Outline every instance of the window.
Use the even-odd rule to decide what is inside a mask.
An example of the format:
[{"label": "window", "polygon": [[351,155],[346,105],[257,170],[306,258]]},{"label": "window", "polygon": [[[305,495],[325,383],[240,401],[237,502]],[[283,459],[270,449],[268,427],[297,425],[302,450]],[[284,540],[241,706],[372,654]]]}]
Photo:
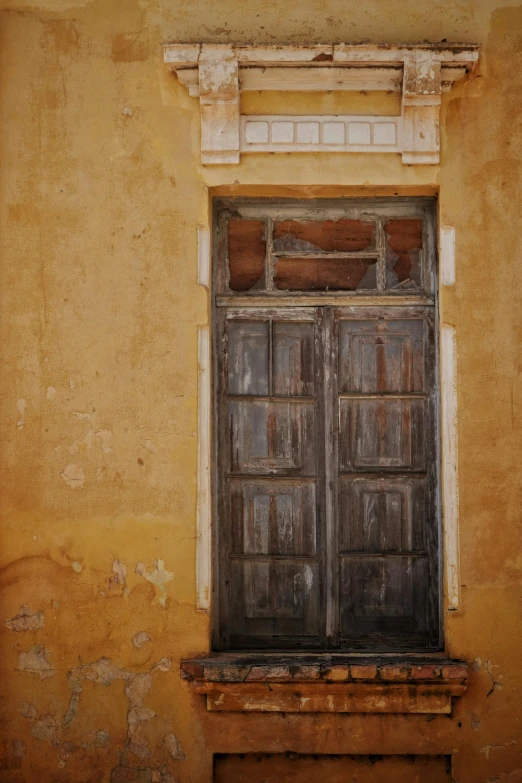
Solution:
[{"label": "window", "polygon": [[435,297],[434,201],[429,199],[347,200],[331,201],[228,200],[215,204],[214,333],[216,421],[215,442],[216,572],[215,650],[266,650],[421,651],[440,649],[439,592],[439,558]]}]

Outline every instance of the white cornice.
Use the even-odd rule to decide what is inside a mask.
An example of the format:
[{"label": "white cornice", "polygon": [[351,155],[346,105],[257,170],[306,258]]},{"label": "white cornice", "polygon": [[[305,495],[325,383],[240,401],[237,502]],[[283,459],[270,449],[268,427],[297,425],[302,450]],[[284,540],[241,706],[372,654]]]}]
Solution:
[{"label": "white cornice", "polygon": [[[218,44],[165,44],[164,61],[188,89],[190,95],[200,99],[202,134],[202,162],[206,164],[239,163],[240,152],[257,151],[385,151],[402,153],[403,163],[438,164],[440,156],[439,120],[441,92],[451,89],[452,84],[475,68],[479,54],[477,45],[458,44],[377,45],[255,46]],[[239,92],[248,91],[377,91],[402,92],[402,112],[400,116],[380,118],[380,122],[395,123],[395,143],[382,143],[382,129],[378,128],[374,139],[375,118],[361,118],[356,116],[322,117],[291,117],[264,116],[254,128],[256,117],[240,118]],[[278,141],[282,121],[293,124],[293,136],[288,125],[284,143]],[[256,133],[262,141],[254,143],[249,141]],[[350,134],[360,140],[355,144],[350,144]]]}]

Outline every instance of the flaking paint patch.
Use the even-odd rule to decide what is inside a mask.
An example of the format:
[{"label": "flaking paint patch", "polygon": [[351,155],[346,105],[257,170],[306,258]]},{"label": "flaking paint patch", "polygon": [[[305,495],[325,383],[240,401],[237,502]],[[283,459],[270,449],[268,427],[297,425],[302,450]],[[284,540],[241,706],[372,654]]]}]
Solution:
[{"label": "flaking paint patch", "polygon": [[85,412],[79,411],[72,411],[71,414],[80,420],[91,420],[94,415],[94,413]]},{"label": "flaking paint patch", "polygon": [[51,386],[50,385],[47,389],[47,393],[46,394],[47,400],[52,401],[56,398],[56,396],[57,392],[55,388]]},{"label": "flaking paint patch", "polygon": [[30,720],[35,720],[37,713],[35,708],[33,705],[23,702],[18,709],[18,710],[23,716]]},{"label": "flaking paint patch", "polygon": [[103,452],[107,454],[112,452],[112,443],[113,435],[111,431],[107,430],[100,430],[95,433],[96,438],[99,440]]},{"label": "flaking paint patch", "polygon": [[91,449],[94,444],[95,440],[95,434],[93,430],[89,430],[85,436],[82,440],[75,440],[68,450],[71,455]]},{"label": "flaking paint patch", "polygon": [[94,747],[101,748],[105,747],[109,747],[111,743],[111,735],[106,730],[100,730],[96,732],[93,743]]},{"label": "flaking paint patch", "polygon": [[165,736],[163,741],[165,746],[174,760],[185,760],[185,755],[182,748],[180,743],[176,737],[173,733],[170,733]]},{"label": "flaking paint patch", "polygon": [[48,659],[49,652],[43,645],[34,645],[29,651],[20,653],[17,667],[19,671],[26,671],[30,673],[38,675],[41,679],[45,679],[54,676],[54,671]]},{"label": "flaking paint patch", "polygon": [[132,639],[132,643],[136,648],[141,649],[145,643],[152,641],[147,632],[143,631],[135,633]]},{"label": "flaking paint patch", "polygon": [[63,769],[70,754],[75,752],[77,748],[73,743],[63,740],[60,736],[60,730],[55,717],[50,714],[46,714],[39,716],[36,720],[36,713],[33,715],[27,716],[32,723],[30,731],[33,737],[40,741],[46,742],[58,750],[58,766]]},{"label": "flaking paint patch", "polygon": [[160,592],[159,602],[162,607],[166,608],[166,592],[165,585],[174,579],[174,573],[166,570],[164,566],[164,561],[160,559],[157,559],[151,572],[147,572],[146,567],[142,562],[138,562],[134,571],[139,574],[145,579],[159,588]]},{"label": "flaking paint patch", "polygon": [[17,422],[17,426],[19,430],[23,429],[25,421],[26,399],[21,398],[17,401],[16,406],[19,416]]},{"label": "flaking paint patch", "polygon": [[9,620],[5,621],[5,625],[11,630],[18,632],[36,630],[44,627],[44,615],[43,611],[32,612],[28,605],[22,605],[18,614]]},{"label": "flaking paint patch", "polygon": [[148,451],[153,454],[155,454],[158,452],[158,448],[156,444],[149,439],[146,439],[143,443],[143,447]]},{"label": "flaking paint patch", "polygon": [[72,488],[80,488],[84,485],[85,477],[84,472],[82,468],[73,463],[68,463],[61,474],[60,474],[66,484]]},{"label": "flaking paint patch", "polygon": [[111,585],[121,585],[125,586],[127,573],[127,569],[126,565],[122,562],[115,558],[113,562],[112,569],[113,574],[110,578],[109,583]]},{"label": "flaking paint patch", "polygon": [[17,758],[23,760],[25,755],[25,742],[21,740],[13,740],[12,745],[13,755]]},{"label": "flaking paint patch", "polygon": [[480,749],[480,753],[484,753],[487,760],[489,760],[491,750],[495,750],[502,749],[512,746],[516,745],[516,740],[511,741],[506,743],[494,744],[488,744],[484,746]]},{"label": "flaking paint patch", "polygon": [[[157,716],[155,711],[144,706],[144,700],[152,685],[152,676],[155,671],[161,671],[166,672],[171,670],[171,660],[164,658],[157,662],[147,673],[134,673],[118,666],[108,658],[101,658],[93,663],[80,666],[68,673],[70,696],[69,705],[62,724],[62,729],[68,729],[77,715],[82,691],[82,682],[86,680],[103,685],[108,686],[117,680],[125,683],[124,690],[129,702],[127,714],[127,733],[126,748],[142,761],[150,761],[152,753],[145,740],[140,733],[140,727],[145,723],[152,720]],[[183,753],[180,745],[178,753]]]}]

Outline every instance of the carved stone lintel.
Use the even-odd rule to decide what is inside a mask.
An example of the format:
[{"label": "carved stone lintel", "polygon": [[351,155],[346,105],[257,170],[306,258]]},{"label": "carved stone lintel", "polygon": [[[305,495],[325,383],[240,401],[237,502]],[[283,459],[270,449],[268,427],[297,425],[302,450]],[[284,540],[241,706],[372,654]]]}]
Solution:
[{"label": "carved stone lintel", "polygon": [[[433,45],[325,45],[308,47],[290,46],[250,46],[195,44],[167,44],[165,48],[165,61],[193,97],[199,97],[201,112],[201,157],[203,165],[239,163],[240,152],[344,151],[401,153],[404,164],[438,164],[440,157],[440,133],[439,124],[441,93],[475,67],[478,57],[478,46],[455,44]],[[377,122],[378,118],[362,118],[343,116],[325,118],[288,116],[288,120],[269,115],[259,119],[240,117],[240,92],[248,90],[324,90],[380,90],[397,91],[402,88],[402,115]]]}]

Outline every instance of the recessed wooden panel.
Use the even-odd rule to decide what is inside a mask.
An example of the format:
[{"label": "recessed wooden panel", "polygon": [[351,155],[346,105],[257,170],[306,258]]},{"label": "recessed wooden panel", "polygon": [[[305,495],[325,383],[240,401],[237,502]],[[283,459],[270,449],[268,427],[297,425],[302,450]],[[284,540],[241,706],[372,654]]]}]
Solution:
[{"label": "recessed wooden panel", "polygon": [[339,391],[344,392],[370,393],[399,393],[422,392],[424,388],[425,356],[424,349],[424,322],[419,320],[376,320],[370,321],[342,320],[339,325]]},{"label": "recessed wooden panel", "polygon": [[315,376],[314,335],[315,327],[313,323],[308,323],[288,321],[273,322],[273,345],[272,349],[273,361],[273,393],[277,396],[313,396],[315,391],[314,374]]},{"label": "recessed wooden panel", "polygon": [[381,469],[393,469],[421,471],[425,469],[424,414],[425,401],[421,399],[395,398],[365,398],[361,399],[340,399],[339,433],[340,471],[349,471]]},{"label": "recessed wooden panel", "polygon": [[353,478],[343,477],[340,481],[339,514],[340,552],[358,551],[363,552],[398,552],[419,551],[425,548],[424,532],[426,521],[426,479],[392,478],[379,479]]},{"label": "recessed wooden panel", "polygon": [[264,236],[265,224],[263,220],[231,219],[228,222],[228,254],[229,276],[229,288],[233,291],[242,292],[264,288],[266,243]]},{"label": "recessed wooden panel", "polygon": [[341,557],[341,635],[366,642],[369,647],[375,644],[385,645],[402,640],[417,640],[420,646],[427,644],[427,615],[426,611],[428,580],[428,559],[424,556],[394,556],[346,555]]},{"label": "recessed wooden panel", "polygon": [[373,290],[377,288],[376,270],[377,266],[377,259],[345,258],[331,258],[311,257],[293,258],[277,257],[274,264],[274,287],[279,290],[314,291],[340,291]]},{"label": "recessed wooden panel", "polygon": [[254,473],[263,474],[289,471],[310,476],[314,475],[316,466],[314,443],[314,405],[310,404],[259,401],[254,399],[247,401],[235,401],[229,403],[230,456],[231,460],[230,469],[232,473]]},{"label": "recessed wooden panel", "polygon": [[430,756],[414,755],[404,756],[326,755],[308,755],[292,753],[280,754],[219,754],[214,757],[214,783],[451,783],[451,757],[439,755]]},{"label": "recessed wooden panel", "polygon": [[248,321],[239,320],[228,322],[228,393],[234,395],[267,395],[269,391],[269,326],[268,321]]},{"label": "recessed wooden panel", "polygon": [[316,553],[316,489],[314,481],[298,482],[286,482],[278,480],[255,482],[243,480],[232,480],[230,484],[231,553],[287,555],[312,555]]},{"label": "recessed wooden panel", "polygon": [[231,635],[254,637],[281,635],[298,637],[303,636],[313,637],[319,634],[319,620],[318,603],[319,591],[317,562],[281,561],[270,559],[245,558],[247,559],[231,559],[231,576],[234,589],[231,593]]},{"label": "recessed wooden panel", "polygon": [[385,222],[384,227],[386,242],[386,288],[391,289],[418,289],[422,288],[421,254],[423,246],[423,219],[395,219]]},{"label": "recessed wooden panel", "polygon": [[367,250],[375,248],[375,222],[358,220],[342,219],[338,220],[309,221],[301,220],[289,220],[277,221],[274,225],[273,240],[274,252],[284,251],[288,252],[311,251],[341,252],[346,251],[350,252]]}]

